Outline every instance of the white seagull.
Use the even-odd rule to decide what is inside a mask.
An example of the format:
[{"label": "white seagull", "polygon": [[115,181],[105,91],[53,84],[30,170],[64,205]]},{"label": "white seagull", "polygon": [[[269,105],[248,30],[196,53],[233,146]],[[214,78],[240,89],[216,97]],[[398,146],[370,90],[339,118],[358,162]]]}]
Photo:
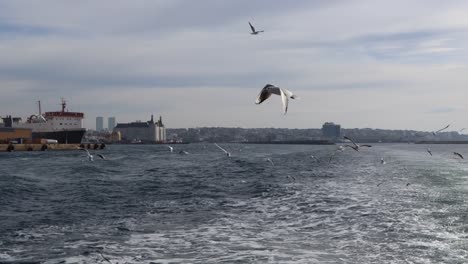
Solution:
[{"label": "white seagull", "polygon": [[174,148],[168,145],[166,145],[170,150],[170,152],[173,152]]},{"label": "white seagull", "polygon": [[223,151],[227,156],[228,157],[232,156],[231,155],[230,153],[221,147],[216,143],[214,143],[217,147]]},{"label": "white seagull", "polygon": [[446,129],[451,125],[449,124],[443,128],[433,132],[432,133],[434,136],[438,133]]},{"label": "white seagull", "polygon": [[253,25],[249,22],[250,27],[252,31],[250,34],[252,35],[256,35],[261,32],[265,32],[263,30],[259,31],[256,31]]},{"label": "white seagull", "polygon": [[346,136],[344,136],[344,139],[350,140],[353,145],[354,146],[349,145],[345,145],[345,147],[349,147],[355,150],[355,151],[359,151],[359,148],[362,147],[373,147],[370,145],[365,145],[367,144],[360,145],[356,144],[352,139]]},{"label": "white seagull", "polygon": [[288,109],[288,102],[289,98],[294,99],[298,98],[298,97],[288,90],[284,88],[277,87],[273,85],[269,84],[267,84],[261,91],[257,98],[255,102],[256,104],[260,104],[271,96],[271,94],[281,95],[283,107],[283,111],[285,115],[286,114]]},{"label": "white seagull", "polygon": [[269,158],[267,158],[266,161],[270,162],[273,167],[274,165],[273,161]]},{"label": "white seagull", "polygon": [[87,149],[83,148],[78,148],[81,150],[86,151],[88,160],[90,161],[94,161],[94,159],[93,155],[91,155]]}]

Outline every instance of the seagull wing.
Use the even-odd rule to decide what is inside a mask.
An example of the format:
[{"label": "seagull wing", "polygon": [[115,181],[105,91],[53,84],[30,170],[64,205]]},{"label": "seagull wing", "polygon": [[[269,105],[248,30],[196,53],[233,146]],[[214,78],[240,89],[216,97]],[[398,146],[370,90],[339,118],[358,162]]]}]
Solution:
[{"label": "seagull wing", "polygon": [[101,154],[97,154],[97,156],[104,160],[105,160],[105,157]]},{"label": "seagull wing", "polygon": [[358,146],[352,139],[346,136],[343,137],[343,138],[348,140],[351,141],[351,142],[357,149]]},{"label": "seagull wing", "polygon": [[256,32],[254,26],[249,22],[250,27],[252,31],[252,33],[255,33]]},{"label": "seagull wing", "polygon": [[228,154],[230,153],[221,147],[216,143],[214,143],[217,147],[227,154]]},{"label": "seagull wing", "polygon": [[462,159],[464,159],[464,158],[460,153],[456,152],[453,153],[458,156]]},{"label": "seagull wing", "polygon": [[288,109],[288,97],[285,93],[283,89],[279,88],[281,89],[279,89],[281,94],[282,99],[283,109],[284,114],[286,114]]},{"label": "seagull wing", "polygon": [[436,133],[440,132],[446,129],[450,126],[450,124],[445,127],[434,132]]},{"label": "seagull wing", "polygon": [[256,104],[260,104],[261,103],[267,99],[271,96],[271,93],[265,86],[261,91],[257,98],[255,102]]},{"label": "seagull wing", "polygon": [[166,145],[170,150],[172,153],[173,151],[173,147]]}]

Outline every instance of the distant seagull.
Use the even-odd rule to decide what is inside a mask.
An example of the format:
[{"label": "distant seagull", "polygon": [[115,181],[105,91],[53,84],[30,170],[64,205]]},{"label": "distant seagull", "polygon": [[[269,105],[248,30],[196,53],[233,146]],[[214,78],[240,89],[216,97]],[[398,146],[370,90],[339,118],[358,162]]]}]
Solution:
[{"label": "distant seagull", "polygon": [[432,156],[433,155],[431,149],[429,148],[427,148],[427,152]]},{"label": "distant seagull", "polygon": [[168,147],[170,150],[170,152],[173,152],[174,148],[168,145],[165,146]]},{"label": "distant seagull", "polygon": [[411,183],[408,182],[406,185],[407,186],[409,186]]},{"label": "distant seagull", "polygon": [[284,88],[280,88],[270,84],[266,84],[264,88],[262,89],[255,102],[256,104],[260,104],[271,96],[271,94],[281,95],[283,107],[283,111],[285,115],[286,114],[288,109],[288,104],[289,98],[294,99],[298,98],[298,97],[288,90]]},{"label": "distant seagull", "polygon": [[433,132],[432,133],[434,136],[438,133],[446,129],[451,125],[449,124],[443,128]]},{"label": "distant seagull", "polygon": [[453,154],[461,158],[461,159],[465,159],[464,158],[461,154],[457,152],[453,152]]},{"label": "distant seagull", "polygon": [[459,133],[463,132],[466,128],[461,128],[463,129],[459,130]]},{"label": "distant seagull", "polygon": [[101,154],[97,154],[97,156],[104,160],[106,160],[105,156]]},{"label": "distant seagull", "polygon": [[106,261],[107,261],[107,262],[112,264],[112,262],[101,253],[100,252],[101,257]]},{"label": "distant seagull", "polygon": [[184,150],[182,150],[178,152],[180,153],[179,154],[187,155],[190,153]]},{"label": "distant seagull", "polygon": [[344,136],[344,139],[350,140],[353,145],[352,146],[350,145],[345,145],[345,147],[349,147],[355,150],[355,151],[359,151],[359,148],[362,147],[373,147],[370,145],[365,145],[367,144],[360,145],[356,144],[352,139],[346,136]]},{"label": "distant seagull", "polygon": [[318,162],[320,162],[320,160],[316,157],[313,155],[310,156],[310,157]]},{"label": "distant seagull", "polygon": [[260,31],[256,31],[253,25],[249,22],[250,27],[252,31],[250,34],[254,35],[258,35],[257,34],[265,31],[262,30]]},{"label": "distant seagull", "polygon": [[228,157],[232,156],[231,155],[230,153],[221,147],[216,143],[214,143],[217,147],[223,151],[227,156]]},{"label": "distant seagull", "polygon": [[385,160],[382,158],[381,159],[381,164],[386,164]]},{"label": "distant seagull", "polygon": [[265,160],[270,162],[273,167],[274,165],[273,161],[269,158],[268,158]]},{"label": "distant seagull", "polygon": [[379,186],[385,182],[383,181],[379,183],[376,185]]},{"label": "distant seagull", "polygon": [[87,149],[83,148],[78,148],[81,150],[86,151],[88,160],[90,161],[94,161],[94,159],[93,155],[91,155]]},{"label": "distant seagull", "polygon": [[287,177],[291,182],[295,182],[296,180],[297,179],[293,176],[289,175]]},{"label": "distant seagull", "polygon": [[345,148],[344,147],[340,145],[332,154],[329,159],[329,164],[331,161],[338,152],[340,152],[344,151]]}]

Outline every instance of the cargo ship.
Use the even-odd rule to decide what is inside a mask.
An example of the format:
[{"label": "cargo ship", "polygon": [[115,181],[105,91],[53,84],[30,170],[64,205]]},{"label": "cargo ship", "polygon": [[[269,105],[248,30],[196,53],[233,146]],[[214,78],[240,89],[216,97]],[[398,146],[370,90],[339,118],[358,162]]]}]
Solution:
[{"label": "cargo ship", "polygon": [[71,112],[66,109],[66,102],[62,97],[61,104],[62,107],[61,111],[49,112],[42,114],[40,101],[38,102],[39,110],[39,114],[34,114],[27,118],[26,122],[22,122],[22,118],[8,116],[2,119],[5,127],[20,128],[27,128],[32,130],[32,140],[48,139],[57,140],[59,144],[79,144],[84,136],[86,129],[82,127],[82,121],[84,118],[84,113],[80,112]]}]

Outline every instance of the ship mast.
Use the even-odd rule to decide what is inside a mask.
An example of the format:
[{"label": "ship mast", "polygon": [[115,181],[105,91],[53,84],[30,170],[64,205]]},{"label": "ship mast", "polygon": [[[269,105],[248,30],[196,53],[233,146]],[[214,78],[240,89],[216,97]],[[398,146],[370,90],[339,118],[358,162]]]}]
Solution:
[{"label": "ship mast", "polygon": [[43,115],[42,114],[41,109],[41,102],[39,99],[38,104],[39,112],[39,116]]},{"label": "ship mast", "polygon": [[62,113],[65,112],[66,104],[66,102],[64,98],[62,96],[61,101],[62,109]]}]

